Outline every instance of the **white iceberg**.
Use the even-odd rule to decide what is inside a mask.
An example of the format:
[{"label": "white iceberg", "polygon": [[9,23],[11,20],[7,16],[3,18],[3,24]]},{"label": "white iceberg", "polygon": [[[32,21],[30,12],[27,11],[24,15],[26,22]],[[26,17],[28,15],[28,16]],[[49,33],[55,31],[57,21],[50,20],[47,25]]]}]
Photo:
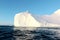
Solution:
[{"label": "white iceberg", "polygon": [[[31,13],[29,13],[27,10],[26,12],[22,12],[15,15],[15,17],[14,17],[14,25],[15,27],[32,27],[32,29],[36,29],[34,27],[60,27],[60,25],[59,24],[56,24],[56,22],[59,22],[55,20],[60,20],[58,19],[60,17],[59,15],[60,15],[60,9],[55,12],[54,12],[54,14],[51,15],[48,15],[48,16],[44,16],[40,19],[40,21],[37,21],[39,18],[37,19],[31,15]],[[28,29],[31,30],[31,28],[23,28],[23,29]],[[41,20],[44,22],[41,22]],[[52,23],[55,22],[55,23]],[[52,21],[54,21],[52,22]],[[57,15],[57,16],[56,15]],[[43,19],[43,20],[42,20]],[[50,20],[50,21],[49,20]]]},{"label": "white iceberg", "polygon": [[14,18],[14,26],[17,27],[40,27],[42,24],[35,19],[31,14],[32,13],[26,12],[22,12],[17,14],[16,14]]}]

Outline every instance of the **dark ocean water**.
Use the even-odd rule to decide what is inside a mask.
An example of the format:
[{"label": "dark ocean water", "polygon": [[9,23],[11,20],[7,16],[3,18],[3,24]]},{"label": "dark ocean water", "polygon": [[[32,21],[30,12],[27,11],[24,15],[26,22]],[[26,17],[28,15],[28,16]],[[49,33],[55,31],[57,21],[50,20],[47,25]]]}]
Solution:
[{"label": "dark ocean water", "polygon": [[[28,27],[27,30],[24,30],[27,28],[21,28],[17,27],[20,29],[17,29],[13,26],[0,26],[0,40],[60,40],[60,28],[38,28],[34,30],[28,30]],[[30,29],[32,29],[31,27]]]}]

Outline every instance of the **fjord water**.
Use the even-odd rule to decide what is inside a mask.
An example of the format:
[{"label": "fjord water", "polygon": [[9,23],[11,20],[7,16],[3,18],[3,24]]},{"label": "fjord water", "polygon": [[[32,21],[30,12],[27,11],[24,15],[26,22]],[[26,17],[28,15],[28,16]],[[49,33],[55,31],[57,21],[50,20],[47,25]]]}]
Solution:
[{"label": "fjord water", "polygon": [[[60,40],[60,28],[48,28],[46,27],[46,28],[37,27],[35,30],[30,30],[30,29],[32,29],[32,28],[27,28],[27,31],[26,28],[23,27],[19,27],[18,28],[13,26],[0,26],[0,40]],[[34,27],[33,28],[34,28]],[[29,30],[28,30],[29,29]]]}]

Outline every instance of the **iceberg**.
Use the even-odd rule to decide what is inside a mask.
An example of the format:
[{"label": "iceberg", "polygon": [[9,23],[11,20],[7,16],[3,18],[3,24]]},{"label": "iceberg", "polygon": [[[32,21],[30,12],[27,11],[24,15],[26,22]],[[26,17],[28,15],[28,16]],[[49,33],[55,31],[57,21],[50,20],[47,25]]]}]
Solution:
[{"label": "iceberg", "polygon": [[[19,28],[19,27],[25,27],[25,28],[22,29],[29,29],[30,31],[31,29],[37,29],[33,27],[60,27],[60,25],[56,23],[53,23],[53,22],[56,22],[56,20],[59,20],[58,18],[59,18],[59,15],[60,15],[59,11],[60,12],[60,9],[55,12],[54,12],[55,13],[49,16],[42,17],[42,18],[38,21],[39,18],[37,19],[30,12],[26,11],[26,12],[21,12],[21,13],[18,13],[14,16],[14,26]],[[49,22],[50,19],[50,22]],[[41,21],[41,20],[43,20]],[[56,16],[57,15],[57,16]],[[57,18],[57,19],[56,18]],[[48,20],[47,20],[48,19]],[[27,27],[27,28],[26,27]],[[29,27],[29,28],[28,28]],[[32,27],[32,28],[31,28]]]},{"label": "iceberg", "polygon": [[43,16],[43,19],[47,20],[49,22],[57,24],[60,24],[60,9],[57,10],[50,15],[46,16]]},{"label": "iceberg", "polygon": [[31,15],[31,12],[30,14],[27,10],[26,12],[22,12],[15,15],[14,20],[14,26],[17,27],[39,27],[43,24],[39,22]]}]

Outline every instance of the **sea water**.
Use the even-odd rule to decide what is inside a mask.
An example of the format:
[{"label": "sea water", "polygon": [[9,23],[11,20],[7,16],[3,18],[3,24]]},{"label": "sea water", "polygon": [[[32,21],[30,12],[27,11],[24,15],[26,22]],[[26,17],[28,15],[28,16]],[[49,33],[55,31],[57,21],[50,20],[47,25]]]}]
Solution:
[{"label": "sea water", "polygon": [[[0,26],[0,40],[60,40],[60,28],[43,28],[39,27],[34,30],[27,30],[30,28],[27,29],[23,27],[17,27],[19,28],[12,26]],[[32,29],[31,27],[30,29]],[[34,27],[33,26],[33,28],[34,28]]]}]

